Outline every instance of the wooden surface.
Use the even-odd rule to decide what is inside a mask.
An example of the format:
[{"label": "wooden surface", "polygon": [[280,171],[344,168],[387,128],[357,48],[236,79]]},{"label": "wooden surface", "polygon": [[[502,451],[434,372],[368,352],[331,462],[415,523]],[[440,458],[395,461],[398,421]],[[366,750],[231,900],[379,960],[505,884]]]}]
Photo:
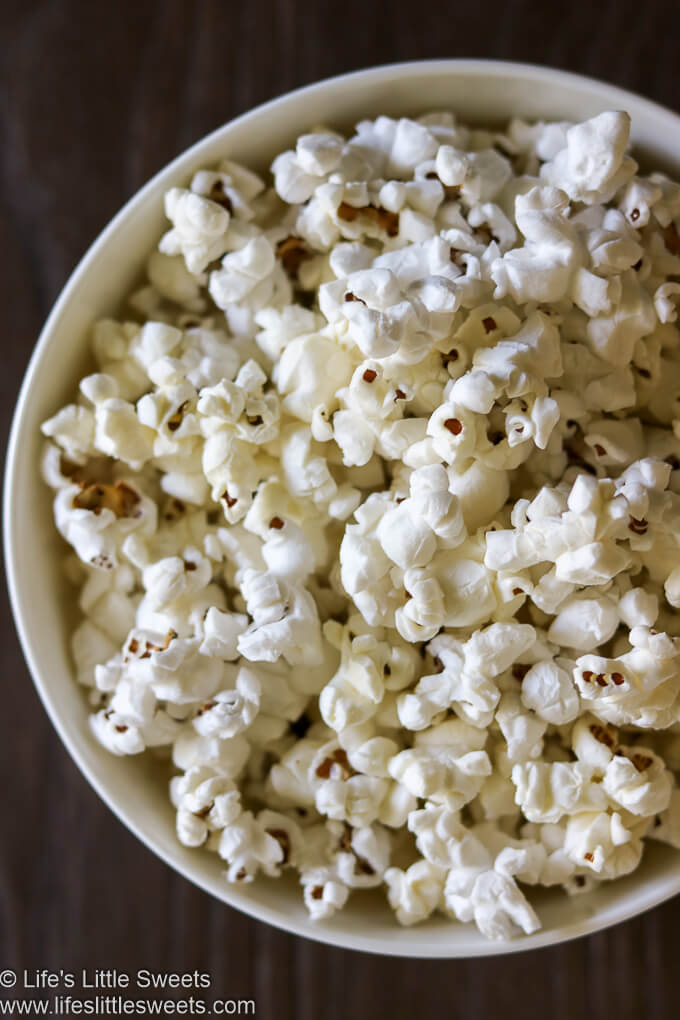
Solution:
[{"label": "wooden surface", "polygon": [[[42,321],[78,258],[115,211],[148,177],[189,144],[231,117],[290,88],[347,70],[395,60],[455,56],[481,56],[531,61],[581,71],[633,89],[680,109],[677,72],[680,14],[677,0],[604,0],[558,5],[517,0],[446,4],[271,0],[183,2],[179,0],[44,0],[2,0],[0,7],[1,142],[0,232],[2,336],[1,407],[5,435],[23,372]],[[144,967],[181,971],[197,968],[212,974],[211,997],[255,998],[258,1017],[307,1020],[387,1017],[454,1018],[674,1018],[679,1015],[680,973],[677,956],[680,899],[615,929],[556,948],[481,962],[392,961],[328,948],[284,935],[216,903],[169,870],[129,834],[98,799],[67,756],[41,708],[24,664],[3,590],[1,660],[0,968]]]}]

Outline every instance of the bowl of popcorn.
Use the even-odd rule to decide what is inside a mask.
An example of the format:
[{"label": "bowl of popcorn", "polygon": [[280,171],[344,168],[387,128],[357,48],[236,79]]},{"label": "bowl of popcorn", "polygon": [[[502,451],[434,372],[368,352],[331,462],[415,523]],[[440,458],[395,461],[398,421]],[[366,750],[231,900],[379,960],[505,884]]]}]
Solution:
[{"label": "bowl of popcorn", "polygon": [[680,330],[680,123],[674,114],[616,88],[549,69],[480,61],[445,61],[382,67],[323,82],[269,103],[216,131],[163,170],[116,217],[78,266],[44,328],[20,395],[8,458],[5,517],[8,574],[18,628],[37,688],[68,750],[102,798],[156,854],[220,900],[281,928],[333,944],[382,953],[426,957],[470,956],[532,948],[598,930],[680,892]]}]

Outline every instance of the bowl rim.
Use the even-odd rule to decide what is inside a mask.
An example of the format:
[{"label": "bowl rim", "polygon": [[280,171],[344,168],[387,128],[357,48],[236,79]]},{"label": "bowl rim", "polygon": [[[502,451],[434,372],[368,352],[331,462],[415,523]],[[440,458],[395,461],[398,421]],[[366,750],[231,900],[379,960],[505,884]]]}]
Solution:
[{"label": "bowl rim", "polygon": [[[634,92],[590,76],[536,64],[504,60],[454,58],[385,63],[329,77],[291,90],[260,104],[217,127],[170,160],[138,189],[98,234],[74,267],[44,322],[25,371],[14,410],[6,454],[3,509],[3,543],[9,600],[21,648],[34,684],[44,708],[66,750],[90,786],[124,826],[169,867],[213,897],[218,897],[207,876],[175,859],[126,814],[125,807],[89,767],[83,750],[67,731],[59,707],[41,670],[25,624],[27,609],[22,588],[19,545],[14,540],[20,510],[15,504],[14,493],[24,420],[32,386],[63,311],[73,297],[92,262],[125,220],[134,215],[162,182],[174,180],[193,159],[229,131],[289,103],[346,84],[375,84],[396,74],[403,78],[451,74],[497,78],[511,77],[565,87],[578,87],[621,109],[632,102],[643,115],[671,118],[677,131],[680,126],[679,113]],[[546,947],[603,930],[647,911],[680,892],[680,866],[677,878],[666,882],[658,892],[632,904],[624,898],[619,905],[610,906],[604,921],[596,916],[504,942],[487,941],[465,947],[453,945],[411,946],[399,945],[404,939],[387,940],[384,936],[366,935],[286,918],[282,910],[250,901],[235,900],[228,884],[219,899],[229,906],[288,933],[336,947],[380,955],[407,958],[471,958],[502,955]]]}]

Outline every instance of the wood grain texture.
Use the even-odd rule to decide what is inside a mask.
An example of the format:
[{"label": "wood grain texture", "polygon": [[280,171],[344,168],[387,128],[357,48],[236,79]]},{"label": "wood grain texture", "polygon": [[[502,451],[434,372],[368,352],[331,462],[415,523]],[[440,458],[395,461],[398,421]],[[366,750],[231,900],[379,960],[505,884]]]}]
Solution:
[{"label": "wood grain texture", "polygon": [[[520,0],[426,5],[398,0],[388,5],[356,0],[298,3],[293,0],[201,0],[121,0],[107,4],[90,0],[4,0],[0,6],[0,236],[3,367],[0,378],[2,424],[6,435],[20,380],[42,321],[78,258],[117,209],[153,173],[192,142],[235,115],[288,89],[344,71],[395,60],[452,56],[481,56],[531,61],[584,72],[639,91],[670,106],[680,107],[676,73],[680,16],[677,0],[575,2],[564,6]],[[361,1020],[378,1017],[525,1018],[676,1018],[680,986],[676,954],[680,901],[671,902],[625,925],[557,948],[486,961],[445,962],[388,960],[336,950],[287,936],[214,902],[154,858],[106,809],[76,770],[48,723],[25,669],[3,590],[0,622],[2,815],[0,835],[0,968],[119,967],[210,971],[213,995],[257,999],[257,1016],[275,1020]]]}]

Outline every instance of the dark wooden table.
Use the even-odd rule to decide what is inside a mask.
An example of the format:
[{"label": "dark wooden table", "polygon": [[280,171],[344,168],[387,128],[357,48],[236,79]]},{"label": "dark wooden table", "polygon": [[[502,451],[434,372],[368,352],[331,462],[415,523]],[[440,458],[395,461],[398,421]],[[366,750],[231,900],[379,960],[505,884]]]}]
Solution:
[{"label": "dark wooden table", "polygon": [[[45,315],[84,249],[126,199],[163,164],[214,127],[265,100],[301,84],[355,68],[397,60],[454,56],[483,56],[545,63],[602,77],[680,109],[677,69],[680,20],[678,0],[604,0],[558,5],[519,0],[445,4],[272,0],[199,0],[115,0],[2,0],[0,7],[1,142],[0,253],[1,414],[6,431],[24,368]],[[40,706],[23,661],[3,589],[1,623],[0,968],[204,970],[212,975],[211,997],[255,998],[259,1017],[275,1020],[336,1020],[384,1017],[457,1018],[677,1018],[680,1014],[680,970],[677,959],[680,901],[676,900],[615,929],[553,949],[485,961],[442,962],[390,960],[328,948],[282,934],[219,904],[172,872],[131,836],[94,794],[66,754]]]}]

